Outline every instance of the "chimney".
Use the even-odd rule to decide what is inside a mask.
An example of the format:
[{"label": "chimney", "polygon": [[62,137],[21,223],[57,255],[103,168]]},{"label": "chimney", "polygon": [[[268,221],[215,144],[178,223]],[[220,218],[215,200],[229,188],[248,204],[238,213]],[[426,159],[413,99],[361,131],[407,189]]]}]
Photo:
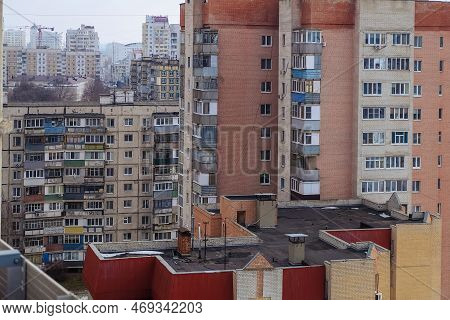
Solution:
[{"label": "chimney", "polygon": [[178,232],[178,242],[177,249],[178,253],[182,256],[188,256],[191,254],[192,248],[191,237],[191,233],[188,229],[184,228],[180,228]]},{"label": "chimney", "polygon": [[289,239],[289,264],[292,265],[302,265],[305,259],[305,255],[306,239],[308,236],[304,234],[286,234],[286,235]]}]

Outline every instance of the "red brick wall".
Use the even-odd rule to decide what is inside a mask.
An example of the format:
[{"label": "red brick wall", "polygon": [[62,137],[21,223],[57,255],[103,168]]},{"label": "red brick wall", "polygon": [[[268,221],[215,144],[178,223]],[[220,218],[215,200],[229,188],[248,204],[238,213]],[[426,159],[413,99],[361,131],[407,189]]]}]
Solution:
[{"label": "red brick wall", "polygon": [[345,230],[331,231],[327,231],[330,235],[334,236],[348,243],[364,242],[369,241],[373,242],[386,249],[390,250],[391,246],[391,228],[385,229],[374,229],[352,230]]},{"label": "red brick wall", "polygon": [[327,28],[353,28],[355,20],[355,0],[302,0],[301,3],[300,21],[304,27]]}]

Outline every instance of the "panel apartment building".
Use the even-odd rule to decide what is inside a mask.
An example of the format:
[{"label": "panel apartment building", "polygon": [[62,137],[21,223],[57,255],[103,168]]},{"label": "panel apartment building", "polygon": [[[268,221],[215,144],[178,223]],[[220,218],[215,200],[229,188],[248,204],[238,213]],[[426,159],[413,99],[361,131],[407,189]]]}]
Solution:
[{"label": "panel apartment building", "polygon": [[75,51],[71,52],[61,50],[49,49],[26,49],[15,47],[4,47],[3,66],[3,72],[5,80],[11,80],[18,76],[24,75],[31,76],[56,76],[79,77],[97,78],[101,76],[100,52]]},{"label": "panel apartment building", "polygon": [[180,86],[179,61],[166,58],[159,58],[155,57],[149,58],[144,57],[138,60],[132,60],[131,63],[130,82],[132,90],[135,92],[136,100],[141,101],[168,100],[179,101],[180,95]]},{"label": "panel apartment building", "polygon": [[450,233],[449,198],[445,195],[450,173],[446,165],[449,154],[445,145],[449,135],[447,118],[450,47],[450,4],[446,2],[370,0],[261,0],[251,4],[246,1],[191,0],[181,5],[182,44],[182,93],[180,161],[184,170],[179,192],[183,226],[191,226],[191,205],[215,203],[218,195],[233,194],[275,193],[280,204],[300,200],[332,200],[361,199],[381,204],[395,197],[403,204],[403,213],[432,212],[441,214],[443,228],[442,293],[450,297],[450,273],[449,260]]},{"label": "panel apartment building", "polygon": [[4,106],[4,117],[12,124],[11,132],[3,136],[2,227],[1,234],[3,239],[20,250],[35,263],[51,264],[63,260],[65,267],[81,267],[84,257],[84,250],[89,243],[166,240],[175,238],[178,227],[177,185],[178,121],[178,103],[155,104],[122,103],[124,97],[104,97],[101,104],[74,103],[68,104],[9,104]]},{"label": "panel apartment building", "polygon": [[143,54],[144,57],[149,57],[153,56],[164,57],[176,60],[178,60],[180,56],[180,25],[174,24],[170,24],[168,16],[146,16],[146,21],[142,26],[142,32]]}]

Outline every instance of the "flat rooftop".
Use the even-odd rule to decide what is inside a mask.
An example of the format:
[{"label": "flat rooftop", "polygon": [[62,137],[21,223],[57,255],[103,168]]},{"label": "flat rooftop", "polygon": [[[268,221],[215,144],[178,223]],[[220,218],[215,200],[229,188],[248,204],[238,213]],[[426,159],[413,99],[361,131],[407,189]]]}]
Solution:
[{"label": "flat rooftop", "polygon": [[[348,259],[361,259],[366,257],[366,252],[349,249],[337,249],[323,241],[319,239],[319,230],[388,228],[392,225],[402,223],[409,223],[413,221],[401,221],[384,214],[365,207],[328,207],[324,208],[308,208],[278,209],[278,227],[271,229],[248,228],[262,240],[262,244],[234,247],[227,247],[227,270],[243,269],[259,251],[275,267],[289,267],[288,258],[288,248],[289,242],[286,234],[296,234],[301,233],[307,235],[306,244],[306,256],[304,266],[323,265],[324,261]],[[173,250],[166,250],[162,256],[171,267],[178,272],[215,271],[224,270],[224,248],[207,248],[207,260],[199,259],[197,246],[189,259],[177,257]],[[202,258],[204,253],[202,248]]]}]

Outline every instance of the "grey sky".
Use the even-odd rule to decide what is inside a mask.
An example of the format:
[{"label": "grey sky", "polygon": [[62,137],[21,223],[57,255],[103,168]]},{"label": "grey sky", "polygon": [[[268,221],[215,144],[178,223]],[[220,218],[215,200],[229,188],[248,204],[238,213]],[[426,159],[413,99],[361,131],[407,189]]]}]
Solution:
[{"label": "grey sky", "polygon": [[135,42],[141,42],[141,34],[142,24],[145,20],[145,15],[168,15],[171,23],[179,23],[179,4],[184,0],[4,0],[4,14],[5,28],[31,25],[30,21],[12,11],[9,6],[36,24],[51,27],[55,27],[57,32],[64,32],[70,28],[75,28],[83,24],[94,25],[99,34],[101,44],[114,41],[124,43]]}]

